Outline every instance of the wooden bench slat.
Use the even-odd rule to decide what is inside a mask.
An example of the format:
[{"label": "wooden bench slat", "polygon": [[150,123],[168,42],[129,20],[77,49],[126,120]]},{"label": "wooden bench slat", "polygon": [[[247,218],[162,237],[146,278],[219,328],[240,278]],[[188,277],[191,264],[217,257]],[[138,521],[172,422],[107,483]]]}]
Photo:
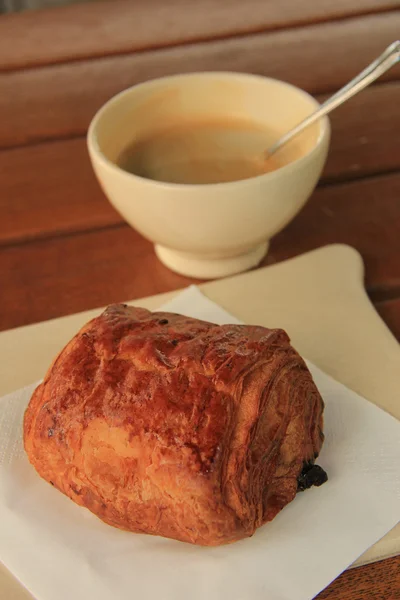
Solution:
[{"label": "wooden bench slat", "polygon": [[[122,224],[106,229],[57,237],[0,249],[0,271],[2,275],[2,309],[0,313],[0,330],[118,301],[150,295],[188,285],[192,280],[172,273],[155,258],[152,245],[127,225]],[[400,174],[319,188],[304,209],[288,227],[274,238],[266,263],[277,262],[328,243],[341,242],[353,245],[362,253],[366,264],[367,286],[370,290],[400,288],[400,273],[399,262],[400,248],[398,199],[400,195]]]},{"label": "wooden bench slat", "polygon": [[[113,95],[133,84],[159,76],[182,72],[213,70],[228,70],[257,73],[286,80],[312,93],[322,93],[335,90],[351,78],[398,36],[400,28],[400,11],[295,29],[159,50],[0,74],[0,147],[16,146],[40,140],[74,136],[83,134],[97,109]],[[400,76],[400,65],[385,73],[384,80],[397,80]]]},{"label": "wooden bench slat", "polygon": [[392,558],[345,571],[314,599],[317,600],[395,600],[398,596],[400,581],[399,577],[400,561],[400,555]]},{"label": "wooden bench slat", "polygon": [[330,152],[324,174],[325,180],[331,180],[363,176],[376,173],[400,169],[399,133],[400,129],[400,82],[376,85],[365,90],[334,111],[330,116],[332,128],[332,136]]},{"label": "wooden bench slat", "polygon": [[400,341],[400,290],[399,292],[399,297],[391,300],[376,302],[375,305],[378,312],[390,329],[395,337]]},{"label": "wooden bench slat", "polygon": [[273,239],[268,260],[278,262],[287,258],[330,243],[346,243],[358,249],[362,255],[366,266],[366,285],[369,292],[375,295],[379,292],[379,298],[383,300],[386,293],[390,294],[390,290],[400,290],[400,265],[399,261],[400,251],[400,215],[399,208],[400,186],[400,173],[363,179],[318,188],[304,208],[288,226]]},{"label": "wooden bench slat", "polygon": [[137,51],[186,43],[291,27],[369,13],[385,11],[399,6],[396,0],[322,0],[315,2],[305,2],[301,0],[246,0],[224,0],[220,3],[213,0],[192,1],[184,0],[152,0],[151,2],[116,0],[109,2],[85,3],[34,12],[30,11],[2,16],[0,23],[0,70],[17,69],[82,59]]},{"label": "wooden bench slat", "polygon": [[[0,152],[0,244],[17,243],[34,237],[46,237],[62,233],[95,229],[121,222],[121,218],[106,200],[95,178],[89,161],[84,138],[43,143]],[[330,181],[346,179],[400,169],[400,154],[398,150],[398,136],[394,133],[400,129],[400,83],[395,82],[375,86],[365,91],[332,114],[332,144],[323,179]]]},{"label": "wooden bench slat", "polygon": [[46,237],[61,233],[95,229],[121,222],[121,217],[114,211],[102,192],[91,167],[84,138],[45,143],[30,147],[24,147],[0,152],[0,246],[5,243],[17,243],[37,237]]}]

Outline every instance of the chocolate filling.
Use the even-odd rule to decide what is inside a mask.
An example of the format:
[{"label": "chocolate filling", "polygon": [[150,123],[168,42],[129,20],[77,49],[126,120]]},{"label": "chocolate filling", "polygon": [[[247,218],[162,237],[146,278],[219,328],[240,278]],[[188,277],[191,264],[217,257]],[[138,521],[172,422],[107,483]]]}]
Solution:
[{"label": "chocolate filling", "polygon": [[298,478],[298,491],[303,491],[313,486],[320,486],[328,480],[327,473],[319,466],[309,462],[304,464],[303,469],[300,474]]}]

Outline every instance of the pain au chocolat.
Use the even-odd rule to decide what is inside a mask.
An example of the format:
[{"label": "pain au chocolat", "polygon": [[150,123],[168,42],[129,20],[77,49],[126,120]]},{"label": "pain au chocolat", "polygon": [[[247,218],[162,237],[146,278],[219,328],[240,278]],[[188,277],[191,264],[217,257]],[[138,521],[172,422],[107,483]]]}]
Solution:
[{"label": "pain au chocolat", "polygon": [[163,536],[202,545],[219,545],[250,536],[294,498],[297,491],[326,480],[326,474],[314,464],[323,443],[322,422],[323,402],[306,364],[290,344],[289,338],[283,330],[241,325],[220,326],[175,314],[157,313],[124,305],[113,305],[81,329],[52,363],[43,381],[34,392],[24,417],[24,444],[29,458],[39,475],[78,504],[87,508],[107,523],[126,530]]}]

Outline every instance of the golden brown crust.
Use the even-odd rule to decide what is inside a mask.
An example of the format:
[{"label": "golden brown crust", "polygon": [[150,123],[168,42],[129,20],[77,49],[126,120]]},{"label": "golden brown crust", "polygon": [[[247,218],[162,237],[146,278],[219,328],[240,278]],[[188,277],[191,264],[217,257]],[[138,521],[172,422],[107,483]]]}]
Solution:
[{"label": "golden brown crust", "polygon": [[251,326],[219,326],[170,313],[151,313],[143,309],[114,305],[84,327],[53,362],[43,382],[34,392],[24,418],[24,442],[28,457],[40,475],[79,504],[86,507],[109,524],[132,531],[161,535],[203,545],[218,545],[252,535],[257,527],[272,519],[296,495],[298,478],[304,463],[314,460],[321,448],[323,403],[305,363],[291,346],[284,331]]}]

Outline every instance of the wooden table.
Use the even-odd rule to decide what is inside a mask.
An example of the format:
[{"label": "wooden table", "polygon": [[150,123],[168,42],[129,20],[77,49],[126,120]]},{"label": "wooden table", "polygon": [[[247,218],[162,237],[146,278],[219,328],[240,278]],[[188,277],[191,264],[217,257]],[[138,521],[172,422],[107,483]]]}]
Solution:
[{"label": "wooden table", "polygon": [[[0,251],[1,295],[0,330],[112,303],[183,287],[192,281],[167,270],[155,258],[151,244],[126,225],[106,201],[93,176],[86,151],[85,134],[89,121],[97,109],[115,93],[135,83],[165,74],[203,70],[236,70],[268,75],[292,82],[322,99],[349,79],[400,35],[400,0],[321,0],[312,3],[299,0],[225,0],[219,3],[214,0],[125,1],[117,0],[0,17]],[[274,263],[327,243],[345,242],[359,249],[366,263],[366,287],[375,306],[395,335],[400,338],[400,67],[390,70],[379,82],[332,114],[332,150],[320,185],[301,214],[274,239],[265,264]],[[322,599],[359,600],[400,599],[400,556],[346,572],[318,596]]]}]

